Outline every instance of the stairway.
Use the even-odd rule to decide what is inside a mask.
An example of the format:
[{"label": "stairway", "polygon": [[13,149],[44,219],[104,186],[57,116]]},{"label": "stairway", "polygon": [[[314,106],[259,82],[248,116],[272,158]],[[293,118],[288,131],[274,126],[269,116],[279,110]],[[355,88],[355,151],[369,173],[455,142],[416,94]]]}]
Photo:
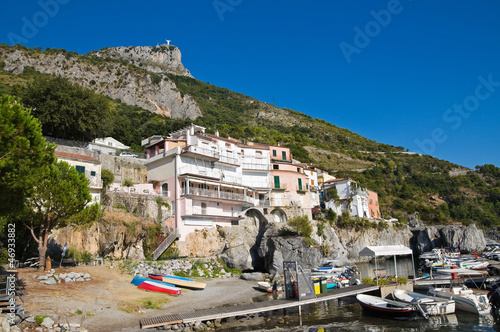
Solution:
[{"label": "stairway", "polygon": [[179,237],[179,233],[177,227],[158,247],[154,252],[153,251],[152,258],[153,260],[157,260],[174,241]]}]

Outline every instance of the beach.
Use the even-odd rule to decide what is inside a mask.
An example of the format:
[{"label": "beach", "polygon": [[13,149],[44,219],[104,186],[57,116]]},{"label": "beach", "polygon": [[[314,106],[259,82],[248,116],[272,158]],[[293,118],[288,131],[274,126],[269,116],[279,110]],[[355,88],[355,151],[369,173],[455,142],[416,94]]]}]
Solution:
[{"label": "beach", "polygon": [[[74,272],[90,273],[91,281],[72,282],[68,283],[63,282],[53,285],[47,285],[40,282],[38,276],[47,274],[33,269],[19,269],[19,279],[24,281],[26,285],[26,293],[25,308],[32,315],[48,315],[57,323],[78,324],[89,331],[140,331],[139,323],[140,319],[176,313],[186,313],[198,310],[223,306],[250,303],[252,298],[263,294],[255,288],[257,283],[236,278],[205,280],[207,284],[206,289],[199,291],[183,289],[181,296],[173,296],[161,293],[149,292],[139,289],[130,283],[133,277],[126,273],[122,273],[116,265],[112,268],[108,266],[83,266],[55,269],[55,274]],[[161,304],[161,309],[141,309],[145,303],[163,303],[168,298],[168,303]],[[20,327],[25,331],[27,327],[36,328],[36,324],[24,322]]]}]

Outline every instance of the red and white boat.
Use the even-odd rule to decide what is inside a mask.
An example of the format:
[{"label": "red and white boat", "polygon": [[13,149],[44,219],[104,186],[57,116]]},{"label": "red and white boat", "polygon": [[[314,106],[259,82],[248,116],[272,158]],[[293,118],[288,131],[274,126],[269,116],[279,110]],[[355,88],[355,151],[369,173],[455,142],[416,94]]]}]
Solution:
[{"label": "red and white boat", "polygon": [[166,293],[173,295],[180,295],[181,293],[181,289],[176,287],[173,287],[156,282],[152,281],[148,281],[146,280],[139,284],[138,287],[140,289],[151,291],[161,292]]}]

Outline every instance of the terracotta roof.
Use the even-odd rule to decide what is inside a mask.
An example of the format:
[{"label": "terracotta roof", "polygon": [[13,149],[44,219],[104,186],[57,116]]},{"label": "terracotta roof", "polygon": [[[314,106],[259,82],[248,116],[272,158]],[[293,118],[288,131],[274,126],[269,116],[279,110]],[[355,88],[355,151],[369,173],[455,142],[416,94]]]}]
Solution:
[{"label": "terracotta roof", "polygon": [[56,150],[54,153],[57,157],[72,159],[80,160],[85,161],[96,163],[100,163],[100,161],[91,157],[85,155],[70,153]]},{"label": "terracotta roof", "polygon": [[338,179],[334,179],[323,182],[325,183],[334,182],[338,182],[347,180],[349,179],[340,178]]}]

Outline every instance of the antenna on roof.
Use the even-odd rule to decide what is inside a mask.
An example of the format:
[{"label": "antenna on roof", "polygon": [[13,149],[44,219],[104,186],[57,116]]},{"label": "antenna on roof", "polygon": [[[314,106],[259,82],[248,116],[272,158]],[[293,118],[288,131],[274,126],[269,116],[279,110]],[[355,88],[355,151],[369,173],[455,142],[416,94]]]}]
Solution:
[{"label": "antenna on roof", "polygon": [[166,40],[168,47],[170,44],[171,40]]}]

